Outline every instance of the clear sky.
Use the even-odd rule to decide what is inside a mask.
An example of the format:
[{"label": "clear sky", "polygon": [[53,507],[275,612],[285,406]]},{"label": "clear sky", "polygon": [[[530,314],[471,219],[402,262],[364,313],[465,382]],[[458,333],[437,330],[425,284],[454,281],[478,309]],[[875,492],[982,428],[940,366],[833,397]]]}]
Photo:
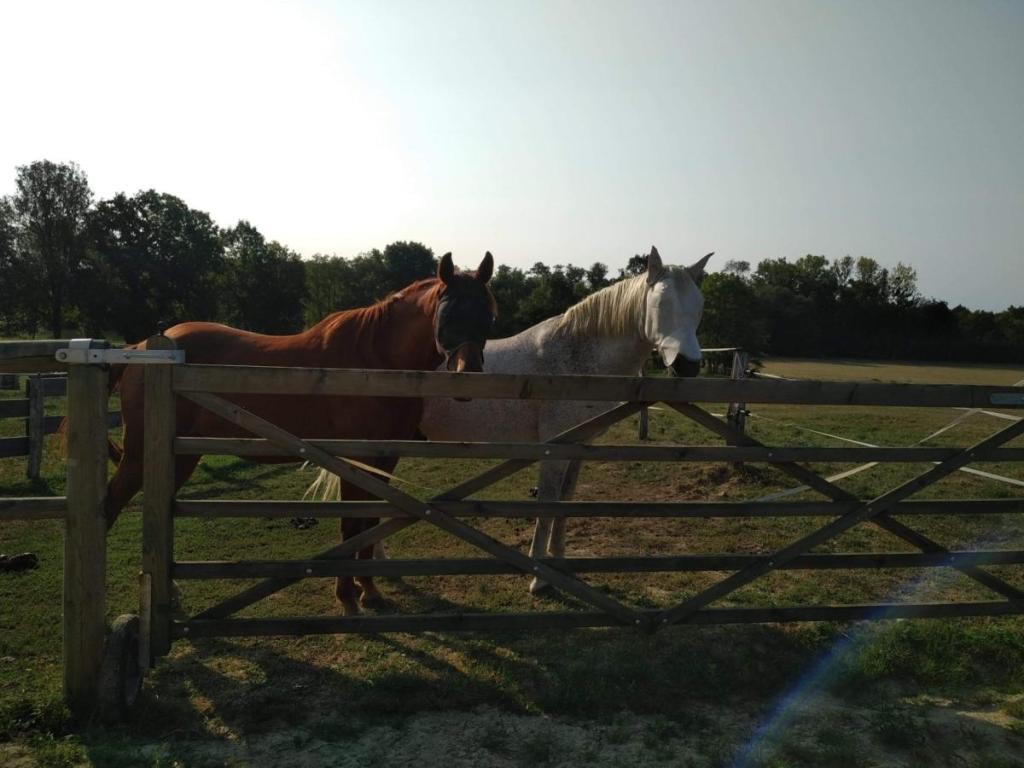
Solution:
[{"label": "clear sky", "polygon": [[401,239],[417,239],[471,267],[488,248],[500,262],[526,267],[534,262],[620,265],[654,243],[669,262],[688,262],[714,249],[718,268],[728,259],[796,258],[804,254],[871,256],[886,266],[902,261],[916,267],[924,294],[977,308],[1001,309],[1024,299],[1024,2],[1002,2],[806,2],[398,1],[332,2],[36,2],[0,2],[0,65],[4,109],[0,118],[0,195],[13,192],[14,167],[42,158],[80,163],[98,197],[150,188],[177,195],[228,227],[241,217],[307,257],[317,252],[348,256]]}]

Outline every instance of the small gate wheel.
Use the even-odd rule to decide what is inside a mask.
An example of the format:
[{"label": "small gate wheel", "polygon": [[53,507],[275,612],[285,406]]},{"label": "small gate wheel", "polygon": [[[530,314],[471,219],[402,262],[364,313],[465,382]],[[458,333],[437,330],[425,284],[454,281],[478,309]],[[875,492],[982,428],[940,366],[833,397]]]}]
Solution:
[{"label": "small gate wheel", "polygon": [[143,672],[139,664],[139,617],[129,613],[116,618],[106,638],[99,679],[97,706],[98,715],[102,721],[110,723],[121,721],[135,703],[142,684]]}]

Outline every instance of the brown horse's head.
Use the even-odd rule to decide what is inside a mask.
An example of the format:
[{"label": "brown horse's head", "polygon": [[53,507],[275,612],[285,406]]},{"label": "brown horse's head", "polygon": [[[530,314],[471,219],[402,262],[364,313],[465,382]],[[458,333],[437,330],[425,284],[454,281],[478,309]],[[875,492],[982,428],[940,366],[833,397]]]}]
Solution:
[{"label": "brown horse's head", "polygon": [[496,303],[488,286],[493,270],[493,257],[488,251],[477,270],[471,273],[456,272],[450,253],[446,253],[440,261],[437,275],[442,284],[434,319],[435,341],[438,350],[445,358],[447,370],[457,372],[467,371],[480,372],[483,368],[483,349],[494,322],[496,311]]}]

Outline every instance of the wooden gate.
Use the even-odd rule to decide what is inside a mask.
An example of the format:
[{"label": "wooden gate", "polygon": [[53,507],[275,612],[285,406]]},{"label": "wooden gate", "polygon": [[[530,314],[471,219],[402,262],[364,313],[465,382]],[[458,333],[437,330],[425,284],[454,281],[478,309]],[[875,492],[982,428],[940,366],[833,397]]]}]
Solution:
[{"label": "wooden gate", "polygon": [[[569,376],[533,376],[178,365],[147,368],[143,632],[150,660],[165,654],[175,638],[329,633],[630,626],[653,632],[669,625],[862,619],[876,616],[882,607],[886,618],[1000,615],[1024,613],[1024,591],[983,569],[984,565],[1024,563],[1024,551],[952,551],[893,516],[1024,511],[1024,499],[915,501],[908,497],[973,461],[1024,461],[1024,449],[1003,446],[1024,431],[1024,420],[1015,421],[994,435],[966,448],[801,448],[764,445],[694,403],[725,402],[828,405],[1022,408],[1024,399],[1020,390],[975,386]],[[234,394],[366,395],[373,396],[566,399],[608,402],[610,409],[543,443],[451,443],[300,439],[226,399]],[[476,501],[468,497],[535,462],[547,459],[769,463],[824,496],[823,502],[676,502],[672,503]],[[467,522],[475,517],[819,517],[829,522],[774,552],[754,555],[681,555],[658,557],[533,558],[493,538]],[[231,618],[234,613],[304,578],[355,575],[464,575],[504,573],[536,575],[588,607],[580,611],[281,618]],[[968,602],[742,607],[713,607],[714,603],[770,572],[790,568],[833,569],[953,567],[990,590],[994,599]],[[283,501],[185,501],[172,498],[174,454],[285,455],[318,464],[375,495],[381,501],[318,503]],[[382,517],[383,522],[342,544],[301,561],[180,562],[172,556],[175,517],[288,517],[311,514],[321,517]],[[504,458],[504,462],[423,502],[340,457],[384,456]],[[731,575],[666,609],[650,610],[627,605],[579,578],[585,572],[728,571]],[[655,402],[666,405],[736,445],[718,446],[649,445],[589,445],[587,439]],[[463,559],[360,561],[351,558],[358,550],[415,524],[436,526],[481,551],[486,557]],[[935,466],[875,498],[859,499],[804,466],[807,461],[929,462]],[[254,578],[264,581],[188,619],[174,619],[171,613],[171,579]],[[174,434],[174,398],[186,398],[253,433],[246,439],[178,437]],[[818,554],[811,549],[864,522],[874,524],[904,540],[914,550],[900,553]]]}]

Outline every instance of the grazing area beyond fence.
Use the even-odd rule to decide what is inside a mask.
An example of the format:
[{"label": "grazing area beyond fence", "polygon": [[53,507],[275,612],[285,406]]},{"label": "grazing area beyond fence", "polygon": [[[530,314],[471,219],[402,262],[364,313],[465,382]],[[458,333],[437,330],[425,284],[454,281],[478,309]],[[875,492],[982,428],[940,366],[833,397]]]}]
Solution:
[{"label": "grazing area beyond fence", "polygon": [[[1022,745],[1024,644],[1020,617],[903,622],[870,626],[828,623],[688,628],[650,635],[637,630],[464,634],[446,632],[472,615],[512,615],[511,625],[594,623],[620,623],[614,603],[646,621],[665,616],[687,620],[686,605],[751,566],[768,567],[715,605],[719,617],[846,619],[903,615],[884,604],[927,606],[956,603],[986,613],[1016,611],[1024,579],[1021,487],[1019,437],[996,449],[978,476],[946,463],[947,474],[872,526],[857,525],[791,559],[766,560],[864,501],[882,498],[958,456],[958,447],[987,445],[991,435],[1018,423],[1013,410],[970,401],[971,414],[927,400],[880,408],[857,386],[844,390],[854,405],[759,403],[756,386],[712,392],[698,381],[691,399],[650,409],[650,445],[628,445],[636,422],[620,421],[592,447],[502,446],[523,469],[529,459],[587,454],[576,501],[561,508],[570,516],[567,560],[542,563],[591,588],[533,599],[509,559],[472,557],[476,544],[414,519],[414,509],[438,508],[513,551],[527,546],[539,506],[526,500],[533,475],[485,459],[499,450],[429,444],[388,447],[406,454],[395,471],[400,529],[389,538],[391,560],[359,566],[400,580],[382,583],[388,603],[363,617],[339,618],[325,576],[354,571],[351,562],[310,558],[335,544],[334,516],[381,511],[376,506],[268,504],[265,499],[298,500],[313,473],[211,454],[177,498],[172,573],[182,580],[181,613],[160,605],[171,634],[235,634],[233,627],[272,631],[416,629],[417,616],[449,617],[417,634],[177,641],[147,680],[128,734],[80,738],[78,747],[94,759],[153,740],[148,762],[223,763],[236,758],[269,765],[286,754],[320,755],[324,761],[385,764],[403,749],[470,740],[465,759],[449,754],[449,764],[655,763],[797,765],[899,764],[912,758],[943,765],[947,755],[988,756],[990,765],[1011,765]],[[60,562],[58,521],[4,522],[0,550],[37,550],[40,568],[0,578],[7,633],[1,639],[0,693],[9,734],[59,732],[61,716],[50,703],[59,690]],[[137,583],[141,535],[136,503],[113,529],[108,546],[108,617],[138,610]],[[239,619],[197,618],[261,577],[291,578],[307,577],[242,611]],[[749,437],[737,447],[722,445],[725,402],[747,402]],[[501,480],[476,494],[477,503],[429,501],[440,493],[500,475]],[[214,372],[180,376],[177,384],[194,393],[217,379]],[[803,488],[871,461],[874,467],[821,485],[834,502]],[[279,450],[264,437],[221,447],[236,452]],[[350,444],[314,445],[357,458],[377,449]],[[861,606],[856,612],[808,615],[810,605]],[[169,447],[178,452],[212,448],[181,438]],[[63,490],[56,463],[45,461],[54,493]],[[660,401],[659,391],[638,389],[625,399]],[[41,741],[35,754],[60,755],[61,745]],[[320,524],[297,529],[290,517],[315,517]],[[1024,377],[1008,370],[999,392]],[[769,504],[781,514],[771,519],[756,511]],[[281,740],[255,737],[256,730],[277,733]],[[331,386],[345,377],[317,376]],[[757,501],[786,492],[785,501]],[[917,553],[905,541],[916,535]]]}]

